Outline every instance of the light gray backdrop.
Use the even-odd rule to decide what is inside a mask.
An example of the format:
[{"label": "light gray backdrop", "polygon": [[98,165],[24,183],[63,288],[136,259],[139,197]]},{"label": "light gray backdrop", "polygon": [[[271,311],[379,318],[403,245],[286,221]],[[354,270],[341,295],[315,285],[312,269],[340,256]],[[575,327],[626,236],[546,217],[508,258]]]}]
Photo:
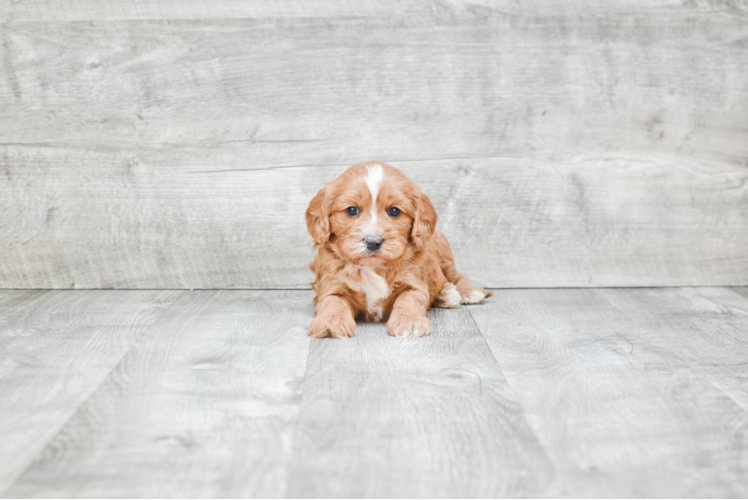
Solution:
[{"label": "light gray backdrop", "polygon": [[460,268],[485,287],[748,285],[748,1],[611,0],[607,2],[485,1],[184,1],[78,0],[62,3],[0,0],[0,101],[0,288],[307,288],[312,241],[306,234],[303,212],[314,193],[350,165],[375,158],[402,169],[430,196],[440,215],[439,226],[451,241]]}]

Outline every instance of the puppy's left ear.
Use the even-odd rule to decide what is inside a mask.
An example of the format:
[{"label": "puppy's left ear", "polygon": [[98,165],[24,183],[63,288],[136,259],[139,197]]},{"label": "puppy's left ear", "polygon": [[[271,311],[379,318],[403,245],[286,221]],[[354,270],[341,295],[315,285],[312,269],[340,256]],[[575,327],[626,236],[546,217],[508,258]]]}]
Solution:
[{"label": "puppy's left ear", "polygon": [[318,245],[325,245],[330,238],[331,232],[329,220],[332,210],[332,200],[328,193],[328,186],[324,186],[311,201],[306,212],[306,218],[307,228],[309,233]]},{"label": "puppy's left ear", "polygon": [[436,211],[430,200],[425,194],[420,192],[416,204],[415,216],[411,233],[411,237],[416,247],[422,247],[434,234],[438,218]]}]

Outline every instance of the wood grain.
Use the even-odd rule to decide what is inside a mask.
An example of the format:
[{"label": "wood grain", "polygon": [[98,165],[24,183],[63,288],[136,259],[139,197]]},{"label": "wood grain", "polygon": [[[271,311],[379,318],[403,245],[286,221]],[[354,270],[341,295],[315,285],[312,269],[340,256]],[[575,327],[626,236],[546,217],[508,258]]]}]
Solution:
[{"label": "wood grain", "polygon": [[[417,182],[433,201],[440,215],[439,227],[451,241],[459,269],[483,286],[503,287],[741,285],[748,282],[748,170],[741,165],[676,156],[638,156],[582,155],[551,161],[511,158],[392,163]],[[281,169],[210,171],[174,165],[146,164],[129,157],[74,153],[68,150],[37,154],[27,151],[13,159],[12,175],[4,178],[7,197],[0,198],[5,216],[0,227],[0,286],[31,288],[307,288],[313,276],[306,267],[313,254],[303,215],[309,201],[325,182],[334,179],[345,167],[297,167]],[[51,193],[43,199],[32,193]]]},{"label": "wood grain", "polygon": [[0,292],[0,419],[0,493],[6,490],[104,379],[130,348],[181,292],[167,291],[6,291]]},{"label": "wood grain", "polygon": [[[745,394],[746,311],[747,301],[725,290],[681,289],[647,290],[500,290],[485,306],[469,308],[523,407],[531,425],[559,474],[559,489],[565,497],[741,497],[748,494],[748,446],[745,433],[748,423],[748,414],[737,396]],[[733,305],[723,307],[703,295],[732,301]]]},{"label": "wood grain", "polygon": [[688,8],[666,14],[642,6],[639,16],[589,17],[572,7],[566,16],[543,17],[490,13],[464,17],[445,14],[433,16],[245,19],[61,22],[10,21],[4,25],[3,64],[8,78],[0,79],[2,144],[78,147],[86,151],[116,151],[136,146],[210,154],[209,150],[240,150],[252,166],[350,164],[369,159],[411,160],[516,155],[541,157],[584,152],[664,151],[745,160],[748,94],[744,16],[727,9],[716,15],[686,15]]},{"label": "wood grain", "polygon": [[55,6],[40,2],[15,2],[4,0],[0,5],[0,18],[15,21],[53,22],[58,21],[142,20],[187,19],[278,18],[355,17],[367,17],[391,15],[405,15],[411,13],[427,13],[435,7],[432,1],[420,0],[399,1],[395,0],[379,1],[370,0],[348,1],[305,1],[301,0],[287,1],[240,2],[232,0],[177,2],[172,0],[150,1],[146,2],[134,0],[118,2],[107,0],[102,1],[78,0],[68,1],[64,5]]},{"label": "wood grain", "polygon": [[383,324],[359,324],[354,339],[342,341],[325,339],[312,341],[291,470],[289,497],[376,497],[535,497],[551,491],[554,474],[501,372],[465,308],[458,310],[433,310],[428,314],[433,323],[433,335],[420,339],[397,339],[389,336]]},{"label": "wood grain", "polygon": [[635,293],[629,291],[607,290],[599,292],[616,307],[626,312],[636,310],[636,314],[632,316],[642,328],[656,329],[660,343],[678,345],[673,351],[677,354],[679,361],[685,364],[697,375],[721,390],[748,413],[748,299],[723,288],[686,288],[663,291],[640,290]]},{"label": "wood grain", "polygon": [[345,341],[308,339],[305,332],[313,313],[310,291],[0,291],[0,495],[7,497],[586,497],[744,497],[748,495],[748,371],[748,298],[744,288],[499,290],[483,305],[432,311],[433,335],[420,339],[389,338],[384,324],[359,324],[356,337]]},{"label": "wood grain", "polygon": [[284,496],[293,426],[297,418],[309,344],[306,329],[313,313],[310,292],[194,292],[185,292],[119,364],[6,494],[12,497],[280,497]]},{"label": "wood grain", "polygon": [[117,2],[110,0],[70,0],[59,6],[52,5],[48,2],[3,0],[0,4],[0,19],[44,22],[57,21],[121,20],[142,19],[196,19],[349,17],[455,15],[481,16],[502,14],[542,17],[614,17],[649,14],[663,16],[692,15],[748,15],[748,8],[741,2],[721,0],[714,1],[662,0],[612,1],[602,4],[594,0],[578,0],[574,2],[554,2],[550,4],[541,0],[486,0],[482,1],[444,0],[437,2],[421,0],[374,1],[370,0],[348,1],[277,0],[258,2],[238,2],[234,0],[215,0],[211,2],[192,1],[187,3],[170,0],[149,1],[125,0]]},{"label": "wood grain", "polygon": [[748,51],[745,8],[741,2],[635,1],[548,3],[535,1],[355,2],[121,2],[80,0],[55,8],[47,2],[0,3],[2,27],[0,99],[0,288],[307,288],[309,249],[301,215],[312,194],[347,165],[376,158],[407,169],[434,199],[463,269],[484,285],[498,287],[748,285],[746,184],[748,148]]}]

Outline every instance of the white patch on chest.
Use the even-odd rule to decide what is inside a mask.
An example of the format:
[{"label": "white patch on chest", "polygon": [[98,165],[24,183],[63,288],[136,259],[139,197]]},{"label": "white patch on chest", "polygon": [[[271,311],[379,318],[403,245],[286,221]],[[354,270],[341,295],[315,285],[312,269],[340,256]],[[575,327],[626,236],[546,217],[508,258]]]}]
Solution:
[{"label": "white patch on chest", "polygon": [[378,321],[382,316],[382,301],[388,297],[391,292],[385,278],[376,273],[372,267],[364,266],[357,266],[350,264],[346,266],[344,271],[347,276],[347,283],[352,289],[363,293],[366,297],[368,313],[371,318]]}]

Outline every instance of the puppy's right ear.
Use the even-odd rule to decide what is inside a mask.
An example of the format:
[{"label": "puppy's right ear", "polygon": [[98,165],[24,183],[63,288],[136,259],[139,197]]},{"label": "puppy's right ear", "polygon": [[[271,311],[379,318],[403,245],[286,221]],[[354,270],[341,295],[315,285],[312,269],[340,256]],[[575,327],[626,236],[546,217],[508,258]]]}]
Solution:
[{"label": "puppy's right ear", "polygon": [[325,185],[311,201],[306,212],[306,218],[307,228],[309,233],[318,245],[322,245],[326,244],[330,236],[330,227],[329,218],[332,212],[332,198],[327,193],[328,189]]}]

